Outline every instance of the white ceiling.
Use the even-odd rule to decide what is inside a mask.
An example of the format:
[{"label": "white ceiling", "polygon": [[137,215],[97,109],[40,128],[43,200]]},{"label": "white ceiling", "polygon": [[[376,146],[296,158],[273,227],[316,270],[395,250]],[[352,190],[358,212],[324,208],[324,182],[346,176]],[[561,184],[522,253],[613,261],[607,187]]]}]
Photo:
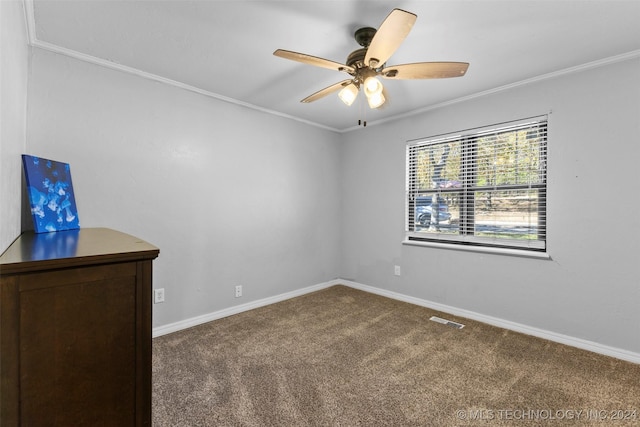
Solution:
[{"label": "white ceiling", "polygon": [[[640,56],[640,0],[614,1],[441,0],[437,1],[375,0],[225,0],[175,1],[25,0],[32,45],[85,59],[168,82],[215,97],[304,121],[337,131],[355,129],[359,118],[365,118],[370,125],[403,115],[521,83],[603,63]],[[275,57],[271,53],[279,48],[300,52],[344,63],[349,53],[360,47],[353,38],[354,30],[364,26],[377,27],[394,7],[416,13],[418,18],[412,32],[386,64],[435,61],[461,61],[471,63],[465,77],[434,80],[382,80],[389,94],[387,104],[377,111],[356,103],[351,107],[344,106],[334,93],[311,104],[301,104],[300,100],[320,89],[347,78],[346,74]]]}]

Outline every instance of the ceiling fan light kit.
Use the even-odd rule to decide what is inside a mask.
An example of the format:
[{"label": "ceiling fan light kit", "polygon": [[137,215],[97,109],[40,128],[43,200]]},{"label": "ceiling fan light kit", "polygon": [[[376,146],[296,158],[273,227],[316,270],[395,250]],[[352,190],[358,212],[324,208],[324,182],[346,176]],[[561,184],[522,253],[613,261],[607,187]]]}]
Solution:
[{"label": "ceiling fan light kit", "polygon": [[301,102],[306,103],[313,102],[334,92],[339,91],[338,97],[348,106],[352,106],[362,86],[370,108],[374,109],[382,106],[385,102],[384,88],[378,77],[397,80],[445,78],[460,77],[466,74],[469,64],[464,62],[424,62],[398,65],[386,67],[386,62],[402,43],[411,30],[417,18],[415,14],[399,9],[394,9],[385,19],[377,30],[371,27],[364,27],[357,30],[354,35],[355,40],[363,47],[352,52],[347,58],[346,65],[318,57],[286,50],[277,49],[273,55],[311,65],[347,73],[351,78],[324,88],[305,98]]},{"label": "ceiling fan light kit", "polygon": [[374,109],[378,108],[383,105],[386,100],[386,99],[382,93],[376,93],[378,94],[373,94],[369,96],[367,96],[367,100],[370,108]]},{"label": "ceiling fan light kit", "polygon": [[358,94],[359,88],[355,83],[351,83],[343,88],[338,95],[341,100],[348,106],[351,106],[355,100]]},{"label": "ceiling fan light kit", "polygon": [[382,91],[382,84],[376,77],[370,76],[365,79],[364,86],[364,91],[366,96],[369,97],[379,95]]}]

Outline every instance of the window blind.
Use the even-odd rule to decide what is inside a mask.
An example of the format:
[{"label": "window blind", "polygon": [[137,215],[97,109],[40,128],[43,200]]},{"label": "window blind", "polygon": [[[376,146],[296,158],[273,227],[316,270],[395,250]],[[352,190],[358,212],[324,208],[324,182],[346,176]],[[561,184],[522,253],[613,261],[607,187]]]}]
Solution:
[{"label": "window blind", "polygon": [[406,227],[408,239],[475,245],[518,248],[541,251],[546,250],[546,224],[547,116],[533,118],[413,141],[407,143],[407,168]]}]

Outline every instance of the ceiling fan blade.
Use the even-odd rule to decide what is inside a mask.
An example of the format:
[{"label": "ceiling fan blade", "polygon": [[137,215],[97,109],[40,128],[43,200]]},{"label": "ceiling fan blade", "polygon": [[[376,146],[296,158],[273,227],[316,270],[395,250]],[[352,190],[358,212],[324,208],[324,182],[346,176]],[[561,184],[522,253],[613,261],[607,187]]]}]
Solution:
[{"label": "ceiling fan blade", "polygon": [[404,40],[411,30],[417,18],[415,14],[399,9],[394,9],[382,23],[372,39],[365,56],[365,64],[373,68],[377,68],[386,62],[397,49]]},{"label": "ceiling fan blade", "polygon": [[347,65],[321,58],[305,54],[281,49],[277,49],[273,54],[279,57],[299,62],[311,65],[334,70],[339,71],[343,71],[351,74],[355,73],[355,69]]},{"label": "ceiling fan blade", "polygon": [[422,62],[418,63],[404,64],[386,67],[379,73],[383,78],[392,79],[423,79],[442,78],[459,77],[464,76],[468,68],[469,64],[464,62]]},{"label": "ceiling fan blade", "polygon": [[332,85],[320,90],[309,96],[299,102],[305,103],[309,103],[315,101],[328,95],[339,90],[344,87],[352,83],[352,79],[347,79]]}]

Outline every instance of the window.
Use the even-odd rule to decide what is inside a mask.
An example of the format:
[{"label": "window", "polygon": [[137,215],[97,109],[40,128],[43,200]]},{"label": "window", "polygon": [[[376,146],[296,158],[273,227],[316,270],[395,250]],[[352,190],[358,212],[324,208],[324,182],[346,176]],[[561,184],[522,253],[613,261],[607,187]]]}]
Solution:
[{"label": "window", "polygon": [[546,248],[546,178],[547,156],[547,116],[408,142],[407,148],[407,170],[406,227],[408,240],[415,241],[520,249],[545,252]]}]

